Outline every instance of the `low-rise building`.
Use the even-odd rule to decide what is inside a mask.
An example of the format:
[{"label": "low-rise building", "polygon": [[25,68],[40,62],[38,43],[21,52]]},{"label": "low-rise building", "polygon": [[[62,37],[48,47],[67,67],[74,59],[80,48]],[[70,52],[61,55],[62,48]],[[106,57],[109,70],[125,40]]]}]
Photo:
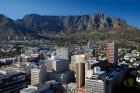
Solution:
[{"label": "low-rise building", "polygon": [[0,70],[0,93],[14,93],[19,92],[19,90],[26,87],[25,78],[25,74],[21,72],[14,71],[10,70]]},{"label": "low-rise building", "polygon": [[33,86],[29,85],[28,88],[23,88],[25,89],[20,90],[20,93],[53,93],[53,90],[50,90],[50,89],[52,82],[51,81],[47,81],[49,82],[45,82],[43,85],[39,85]]},{"label": "low-rise building", "polygon": [[106,84],[105,75],[105,71],[100,71],[100,67],[94,67],[94,70],[89,70],[87,71],[87,75],[85,81],[85,93],[106,93]]}]

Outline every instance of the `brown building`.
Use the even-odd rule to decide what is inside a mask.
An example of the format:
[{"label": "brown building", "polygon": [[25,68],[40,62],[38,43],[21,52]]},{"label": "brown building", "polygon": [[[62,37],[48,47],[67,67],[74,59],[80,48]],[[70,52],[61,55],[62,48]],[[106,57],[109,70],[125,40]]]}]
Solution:
[{"label": "brown building", "polygon": [[106,43],[105,49],[106,53],[106,56],[108,61],[108,65],[117,65],[118,59],[118,52],[117,45],[113,42],[111,43]]},{"label": "brown building", "polygon": [[75,72],[76,78],[77,88],[80,88],[84,86],[85,82],[85,63],[76,63],[76,74]]},{"label": "brown building", "polygon": [[78,88],[79,86],[79,88],[83,86],[84,85],[85,71],[85,62],[84,64],[85,60],[85,55],[83,54],[79,54],[81,55],[73,55],[71,58],[70,70],[74,71],[77,85]]}]

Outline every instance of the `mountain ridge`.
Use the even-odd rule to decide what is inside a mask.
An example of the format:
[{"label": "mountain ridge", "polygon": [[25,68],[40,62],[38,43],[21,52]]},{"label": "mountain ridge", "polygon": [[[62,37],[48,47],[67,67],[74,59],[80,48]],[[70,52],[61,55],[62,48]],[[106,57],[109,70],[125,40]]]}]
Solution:
[{"label": "mountain ridge", "polygon": [[[25,15],[23,19],[21,19],[24,24],[27,28],[32,29],[35,31],[39,30],[33,27],[37,27],[34,25],[38,25],[38,28],[42,28],[40,29],[43,30],[45,29],[45,30],[52,31],[76,31],[91,30],[95,29],[97,30],[101,29],[105,29],[107,30],[111,28],[117,28],[121,27],[118,25],[121,23],[125,25],[126,25],[126,22],[125,21],[118,18],[116,18],[112,17],[112,18],[107,16],[103,14],[87,15],[77,16],[79,15],[75,16],[43,16],[35,14],[28,14],[30,15]],[[43,29],[43,26],[45,28]],[[47,28],[48,28],[50,29],[46,29]],[[51,29],[54,28],[56,29]]]},{"label": "mountain ridge", "polygon": [[91,31],[106,31],[108,32],[114,30],[118,31],[125,30],[137,30],[137,29],[131,26],[127,25],[126,21],[119,18],[111,17],[108,16],[104,14],[85,15],[77,16],[79,15],[65,16],[48,16],[44,15],[32,14],[25,15],[22,19],[14,20],[5,16],[1,14],[0,15],[0,33],[3,35],[0,35],[0,37],[13,36],[27,36],[32,37],[41,36],[45,37],[46,35],[50,34],[55,36],[57,33],[71,33],[79,31],[86,31],[84,32]]}]

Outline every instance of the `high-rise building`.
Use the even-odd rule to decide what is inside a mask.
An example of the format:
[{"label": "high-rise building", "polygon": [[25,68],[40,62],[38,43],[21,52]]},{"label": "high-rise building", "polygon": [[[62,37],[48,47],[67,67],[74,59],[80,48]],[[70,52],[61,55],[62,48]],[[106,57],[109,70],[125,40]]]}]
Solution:
[{"label": "high-rise building", "polygon": [[40,85],[44,83],[45,82],[47,78],[46,77],[46,69],[43,65],[41,68],[37,68],[31,69],[31,85],[33,85],[40,84]]},{"label": "high-rise building", "polygon": [[48,59],[48,61],[47,59],[45,63],[47,72],[52,72],[53,69],[52,64],[52,60]]},{"label": "high-rise building", "polygon": [[63,47],[59,47],[57,48],[56,49],[56,57],[54,58],[58,59],[62,59],[69,60],[69,48]]},{"label": "high-rise building", "polygon": [[74,71],[77,85],[78,88],[80,88],[84,86],[85,72],[84,68],[85,70],[85,62],[84,64],[85,60],[85,55],[83,54],[79,54],[81,55],[74,55],[71,57],[71,61],[70,68],[73,72]]},{"label": "high-rise building", "polygon": [[84,90],[85,80],[85,63],[75,63],[76,67],[75,65],[75,75],[77,88],[77,92],[80,93],[84,93],[85,89]]},{"label": "high-rise building", "polygon": [[63,72],[69,70],[69,65],[68,61],[64,60],[52,60],[52,67],[53,71],[57,72],[58,73]]},{"label": "high-rise building", "polygon": [[80,88],[84,86],[85,82],[85,63],[75,63],[76,65],[76,73],[75,71],[76,78],[77,88]]},{"label": "high-rise building", "polygon": [[69,66],[70,70],[71,70],[75,72],[76,72],[76,63],[84,63],[85,61],[85,55],[83,54],[79,54],[81,55],[75,55],[71,56],[71,64]]},{"label": "high-rise building", "polygon": [[111,65],[109,64],[113,65],[117,65],[118,59],[118,50],[116,45],[113,41],[112,43],[107,43],[106,46],[106,56],[108,60],[108,64]]},{"label": "high-rise building", "polygon": [[47,73],[48,77],[48,80],[55,80],[62,83],[68,83],[72,81],[73,76],[74,76],[72,71],[69,71],[69,62],[66,60],[60,59],[62,60],[48,60],[47,63],[48,61],[47,66],[48,67],[47,71],[48,75]]}]

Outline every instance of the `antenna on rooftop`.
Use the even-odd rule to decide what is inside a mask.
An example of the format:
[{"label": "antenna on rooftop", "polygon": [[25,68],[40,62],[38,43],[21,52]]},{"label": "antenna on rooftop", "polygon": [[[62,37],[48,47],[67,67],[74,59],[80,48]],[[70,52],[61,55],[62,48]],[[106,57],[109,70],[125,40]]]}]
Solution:
[{"label": "antenna on rooftop", "polygon": [[89,61],[90,59],[90,39],[87,44],[87,49],[89,57]]},{"label": "antenna on rooftop", "polygon": [[116,31],[115,29],[112,30],[113,38],[113,42],[112,40],[113,44],[115,41],[115,37],[114,39],[115,36],[114,35]]},{"label": "antenna on rooftop", "polygon": [[18,36],[17,35],[15,39],[18,40]]},{"label": "antenna on rooftop", "polygon": [[7,37],[8,41],[10,40],[10,36]]},{"label": "antenna on rooftop", "polygon": [[24,36],[24,40],[26,40],[26,36]]}]

